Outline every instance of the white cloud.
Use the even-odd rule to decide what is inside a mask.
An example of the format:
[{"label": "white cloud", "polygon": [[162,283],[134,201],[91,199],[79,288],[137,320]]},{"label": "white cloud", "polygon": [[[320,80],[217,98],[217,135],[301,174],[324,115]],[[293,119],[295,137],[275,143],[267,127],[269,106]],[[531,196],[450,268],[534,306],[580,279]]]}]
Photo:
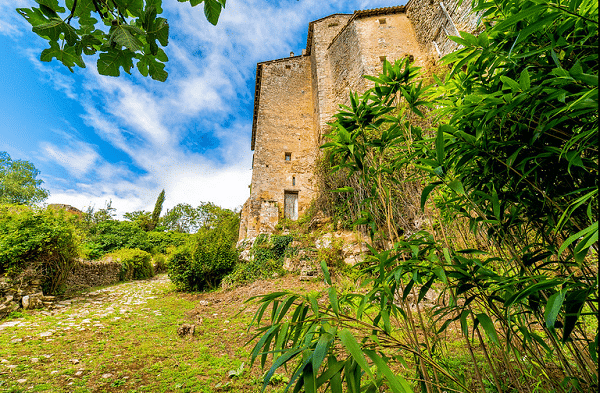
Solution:
[{"label": "white cloud", "polygon": [[[37,59],[41,49],[30,49],[29,57],[41,74],[40,79],[50,82],[68,97],[80,103],[84,122],[107,146],[91,141],[82,129],[76,138],[65,138],[62,146],[57,141],[40,143],[40,147],[47,160],[59,164],[75,181],[59,181],[54,174],[43,177],[51,193],[48,203],[67,203],[82,209],[91,204],[100,209],[110,199],[120,214],[140,209],[151,210],[159,192],[164,188],[166,193],[165,209],[180,203],[197,204],[210,201],[227,208],[238,208],[249,195],[251,158],[250,139],[252,117],[253,77],[257,62],[288,56],[290,51],[300,54],[309,22],[335,12],[353,12],[352,3],[358,9],[394,5],[384,1],[303,0],[299,1],[229,0],[216,28],[206,21],[201,6],[191,8],[189,4],[166,0],[163,5],[170,23],[171,35],[167,52],[170,58],[167,68],[170,75],[166,83],[160,83],[137,75],[114,78],[99,75],[89,58],[87,69],[76,71],[84,82],[77,82],[57,64],[42,63]],[[12,7],[32,5],[27,0],[0,0],[0,34],[14,35],[29,28],[24,20],[6,16]],[[197,148],[188,142],[197,134],[207,135],[218,142],[215,146]],[[118,150],[122,155],[105,152]]]},{"label": "white cloud", "polygon": [[47,142],[43,142],[41,147],[46,155],[51,159],[66,169],[69,174],[79,179],[90,173],[100,157],[93,147],[86,143],[82,142],[75,142],[72,146],[64,147],[58,147],[55,145]]}]

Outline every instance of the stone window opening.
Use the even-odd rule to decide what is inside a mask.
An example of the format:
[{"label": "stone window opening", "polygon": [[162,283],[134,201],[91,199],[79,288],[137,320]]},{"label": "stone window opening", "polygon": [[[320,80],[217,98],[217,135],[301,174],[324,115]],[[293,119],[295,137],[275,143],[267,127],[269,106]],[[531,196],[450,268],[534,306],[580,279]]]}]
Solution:
[{"label": "stone window opening", "polygon": [[292,186],[295,186],[296,184],[296,180],[295,176],[293,177],[292,178]]},{"label": "stone window opening", "polygon": [[382,25],[387,23],[386,20],[386,18],[381,18],[379,19],[378,20],[379,24]]},{"label": "stone window opening", "polygon": [[379,56],[379,59],[381,63],[384,63],[386,61],[387,57],[388,56]]},{"label": "stone window opening", "polygon": [[292,152],[291,154],[291,152],[285,152],[285,161],[291,161]]},{"label": "stone window opening", "polygon": [[285,65],[286,70],[287,69],[291,69],[291,65]]}]

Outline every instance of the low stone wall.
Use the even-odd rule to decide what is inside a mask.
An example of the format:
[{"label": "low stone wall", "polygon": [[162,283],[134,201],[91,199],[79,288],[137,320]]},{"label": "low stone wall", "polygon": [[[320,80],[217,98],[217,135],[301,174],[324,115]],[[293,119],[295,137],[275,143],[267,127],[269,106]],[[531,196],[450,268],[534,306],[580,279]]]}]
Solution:
[{"label": "low stone wall", "polygon": [[[66,288],[65,294],[71,294],[77,291],[91,287],[108,285],[118,283],[120,279],[121,263],[110,259],[99,261],[80,260],[68,275],[64,284]],[[132,277],[125,277],[126,281]],[[130,271],[128,275],[132,276]]]}]

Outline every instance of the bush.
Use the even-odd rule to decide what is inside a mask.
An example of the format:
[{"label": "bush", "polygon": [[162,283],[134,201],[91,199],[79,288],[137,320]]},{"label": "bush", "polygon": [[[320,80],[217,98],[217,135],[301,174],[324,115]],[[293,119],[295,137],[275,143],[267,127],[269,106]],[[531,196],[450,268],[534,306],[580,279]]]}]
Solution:
[{"label": "bush", "polygon": [[237,260],[238,255],[234,245],[219,231],[208,231],[204,233],[195,235],[193,240],[184,245],[172,250],[167,259],[167,266],[169,277],[179,290],[192,291],[198,291],[215,288],[220,284],[222,278],[232,270]]},{"label": "bush", "polygon": [[113,220],[109,220],[98,223],[90,228],[88,240],[84,246],[86,257],[93,259],[97,259],[113,251],[125,248],[132,249],[136,248],[148,252],[152,251],[152,245],[149,240],[147,233],[133,222],[124,222]]},{"label": "bush", "polygon": [[257,237],[252,247],[249,261],[238,263],[232,272],[224,278],[224,282],[231,286],[237,284],[245,284],[260,279],[268,278],[272,277],[274,273],[280,274],[284,273],[283,266],[283,259],[289,244],[293,241],[293,236],[289,235],[273,235],[270,237],[262,234]]},{"label": "bush", "polygon": [[26,268],[31,268],[38,274],[43,276],[42,290],[46,293],[55,293],[73,266],[80,251],[79,245],[80,241],[73,224],[62,211],[57,212],[51,209],[42,210],[13,205],[0,205],[0,274],[15,275],[22,272]]},{"label": "bush", "polygon": [[167,232],[148,232],[148,241],[151,245],[152,253],[167,254],[169,247],[175,247],[183,245],[189,239],[191,235],[186,233],[182,233],[171,231]]},{"label": "bush", "polygon": [[161,254],[157,254],[153,256],[153,261],[152,259],[153,264],[154,272],[156,274],[162,273],[167,271],[166,263],[166,259],[165,255]]},{"label": "bush", "polygon": [[151,262],[152,258],[150,253],[139,249],[132,249],[124,248],[106,255],[106,257],[110,257],[121,263],[121,270],[120,279],[124,280],[129,277],[136,279],[144,279],[154,276],[154,270]]}]

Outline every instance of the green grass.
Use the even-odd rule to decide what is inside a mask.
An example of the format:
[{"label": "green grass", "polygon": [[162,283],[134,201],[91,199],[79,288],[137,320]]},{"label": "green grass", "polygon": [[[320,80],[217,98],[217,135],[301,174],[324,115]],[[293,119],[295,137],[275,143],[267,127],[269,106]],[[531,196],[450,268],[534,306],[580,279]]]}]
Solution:
[{"label": "green grass", "polygon": [[[243,362],[248,363],[249,347],[244,345],[250,337],[246,330],[253,315],[251,311],[239,313],[240,303],[227,306],[211,305],[195,309],[198,296],[177,293],[170,284],[162,283],[146,304],[122,306],[128,308],[129,312],[102,312],[98,315],[85,314],[85,303],[76,304],[60,315],[50,316],[27,312],[12,321],[23,321],[27,326],[8,327],[0,331],[0,391],[7,392],[33,391],[39,392],[218,392],[227,390],[235,392],[260,392],[260,371],[256,366],[251,371],[247,365],[240,376],[230,378],[229,371],[238,369]],[[196,335],[183,339],[177,335],[177,328],[184,323],[196,323]],[[50,337],[40,337],[41,332],[54,331]],[[93,327],[94,324],[102,324],[103,328]],[[78,326],[83,326],[87,329],[80,332]],[[16,381],[26,379],[25,383]],[[214,387],[219,384],[225,388]]]}]

